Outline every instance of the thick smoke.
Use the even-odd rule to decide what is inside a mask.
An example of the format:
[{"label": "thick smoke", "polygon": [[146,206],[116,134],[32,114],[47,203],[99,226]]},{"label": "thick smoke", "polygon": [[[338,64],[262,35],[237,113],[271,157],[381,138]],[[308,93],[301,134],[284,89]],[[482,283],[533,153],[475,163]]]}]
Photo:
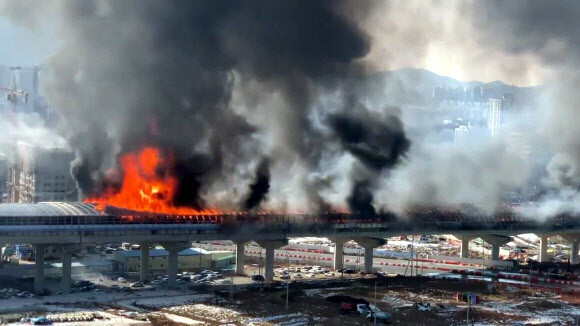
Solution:
[{"label": "thick smoke", "polygon": [[[370,43],[364,32],[347,15],[356,10],[340,1],[258,2],[123,1],[64,1],[40,7],[42,11],[54,10],[61,24],[61,49],[50,63],[52,80],[45,86],[51,100],[67,121],[63,130],[78,155],[71,170],[83,195],[97,195],[107,183],[105,171],[115,166],[119,156],[146,146],[157,146],[175,157],[174,171],[180,182],[174,202],[179,205],[202,207],[218,197],[239,197],[234,202],[243,202],[243,186],[253,182],[248,169],[261,157],[271,157],[271,165],[280,165],[281,170],[289,171],[287,164],[298,166],[305,172],[298,174],[298,187],[318,197],[318,182],[308,174],[320,167],[324,146],[310,118],[310,110],[318,92],[336,87],[342,79],[364,70],[355,62],[369,53]],[[42,16],[34,12],[23,14],[17,1],[3,9],[20,22],[29,22]],[[239,88],[245,105],[255,99],[259,108],[233,108],[234,87]],[[277,97],[270,107],[263,106],[263,100],[271,95]],[[235,185],[229,187],[230,196],[223,195],[224,188],[234,181]],[[245,204],[256,205],[260,198],[253,198]]]},{"label": "thick smoke", "polygon": [[244,203],[244,209],[250,210],[254,208],[259,205],[261,201],[265,199],[270,187],[270,182],[269,159],[263,159],[258,166],[256,171],[255,180],[250,186],[250,192]]},{"label": "thick smoke", "polygon": [[[342,1],[243,2],[133,1],[93,1],[63,1],[38,7],[41,11],[54,13],[62,24],[62,49],[51,62],[52,81],[46,85],[51,100],[67,120],[62,130],[77,153],[73,173],[85,195],[99,193],[107,182],[106,173],[122,154],[147,146],[158,146],[175,155],[175,173],[182,182],[174,202],[195,207],[221,205],[288,209],[301,208],[322,210],[348,204],[353,212],[371,216],[378,210],[401,209],[411,206],[472,204],[491,210],[501,204],[505,191],[526,189],[541,195],[546,207],[579,206],[580,166],[578,95],[580,47],[579,3],[572,1],[553,3],[530,1],[442,2],[419,1],[375,1],[361,9],[358,3]],[[419,97],[432,90],[433,84],[421,80],[423,71],[410,70],[395,77],[382,78],[371,68],[389,69],[416,65],[465,79],[502,80],[531,86],[543,81],[544,87],[522,90],[522,98],[535,91],[539,97],[514,104],[514,111],[503,113],[502,137],[493,139],[481,133],[462,146],[450,144],[448,134],[434,132],[433,117],[452,106],[437,107]],[[1,7],[17,21],[29,25],[45,17],[15,1]],[[523,143],[514,143],[511,134],[523,135]],[[454,88],[478,84],[455,82]],[[529,144],[531,155],[519,155]],[[435,81],[448,82],[441,75]]]},{"label": "thick smoke", "polygon": [[408,150],[410,143],[405,134],[402,123],[396,114],[395,110],[384,108],[380,114],[370,112],[361,106],[354,106],[350,113],[333,114],[329,116],[329,124],[332,130],[336,135],[342,147],[359,161],[362,166],[354,166],[351,172],[353,183],[352,191],[347,199],[351,212],[365,216],[372,216],[376,213],[373,204],[373,191],[377,184],[373,182],[383,170],[392,168]]}]

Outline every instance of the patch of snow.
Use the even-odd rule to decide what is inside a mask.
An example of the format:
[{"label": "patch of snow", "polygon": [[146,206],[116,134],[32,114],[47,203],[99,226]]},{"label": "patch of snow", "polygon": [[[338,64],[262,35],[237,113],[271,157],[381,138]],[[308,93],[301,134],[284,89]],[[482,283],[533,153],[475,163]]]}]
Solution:
[{"label": "patch of snow", "polygon": [[175,322],[191,325],[201,324],[201,325],[205,324],[204,322],[181,316],[168,313],[163,313],[164,316],[169,319]]}]

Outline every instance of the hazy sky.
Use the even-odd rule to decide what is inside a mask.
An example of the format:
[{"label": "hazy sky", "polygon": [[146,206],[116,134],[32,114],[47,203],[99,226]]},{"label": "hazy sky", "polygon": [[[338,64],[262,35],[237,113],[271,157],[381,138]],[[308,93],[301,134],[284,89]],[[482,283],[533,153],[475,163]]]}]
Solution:
[{"label": "hazy sky", "polygon": [[[458,2],[420,2],[413,5],[404,1],[394,2],[380,2],[373,12],[359,22],[372,38],[372,49],[366,60],[372,63],[376,70],[389,70],[407,67],[423,68],[464,81],[477,80],[486,82],[498,80],[522,86],[538,85],[544,81],[548,72],[545,67],[539,64],[534,56],[521,53],[515,55],[491,50],[472,37],[480,32],[466,21]],[[55,21],[51,21],[51,15],[40,15],[41,21],[36,23],[33,29],[22,27],[27,24],[17,24],[5,17],[0,16],[0,41],[2,45],[0,53],[0,64],[19,65],[31,65],[45,63],[58,49],[59,40]]]},{"label": "hazy sky", "polygon": [[53,33],[46,29],[37,29],[33,30],[23,27],[17,26],[8,19],[4,17],[0,17],[0,49],[0,64],[9,65],[34,65],[45,62],[55,53],[58,45],[58,40]]}]

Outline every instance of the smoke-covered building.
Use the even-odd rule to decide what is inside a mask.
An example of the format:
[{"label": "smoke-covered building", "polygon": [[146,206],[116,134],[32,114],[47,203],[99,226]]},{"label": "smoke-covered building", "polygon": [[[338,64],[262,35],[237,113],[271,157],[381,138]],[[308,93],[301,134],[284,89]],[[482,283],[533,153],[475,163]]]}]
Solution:
[{"label": "smoke-covered building", "polygon": [[12,159],[9,174],[9,202],[20,203],[30,203],[46,201],[69,201],[77,199],[76,184],[71,176],[70,169],[70,164],[74,157],[73,153],[65,149],[59,148],[42,148],[36,147],[23,143],[16,143]]},{"label": "smoke-covered building", "polygon": [[532,153],[532,147],[529,140],[523,132],[513,131],[508,134],[506,139],[508,150],[522,159],[527,160]]},{"label": "smoke-covered building", "polygon": [[489,108],[488,117],[488,127],[491,137],[495,137],[499,134],[501,123],[501,113],[504,103],[502,99],[489,99],[488,104]]},{"label": "smoke-covered building", "polygon": [[456,144],[456,145],[465,143],[469,135],[470,128],[469,124],[465,125],[459,125],[459,126],[455,128],[454,135],[454,144]]},{"label": "smoke-covered building", "polygon": [[6,202],[8,197],[8,186],[7,188],[9,170],[8,167],[9,166],[8,159],[5,155],[0,153],[0,202]]}]

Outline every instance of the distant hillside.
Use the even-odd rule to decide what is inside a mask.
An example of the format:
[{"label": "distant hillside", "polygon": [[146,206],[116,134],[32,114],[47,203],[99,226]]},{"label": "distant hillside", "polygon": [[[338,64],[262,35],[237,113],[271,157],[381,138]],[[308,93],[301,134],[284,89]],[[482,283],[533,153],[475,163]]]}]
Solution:
[{"label": "distant hillside", "polygon": [[468,91],[472,91],[473,88],[480,87],[484,87],[484,102],[489,98],[501,97],[504,94],[509,93],[521,98],[528,98],[538,91],[538,87],[518,87],[514,85],[509,85],[500,81],[495,81],[487,83],[479,81],[461,81],[445,76],[439,75],[426,69],[408,68],[396,70],[380,72],[369,75],[362,80],[358,80],[354,87],[360,94],[364,94],[374,103],[385,103],[394,105],[411,104],[417,105],[432,104],[436,99],[433,98],[433,91],[435,87],[443,87],[447,91],[464,92],[464,88],[468,87]]}]

